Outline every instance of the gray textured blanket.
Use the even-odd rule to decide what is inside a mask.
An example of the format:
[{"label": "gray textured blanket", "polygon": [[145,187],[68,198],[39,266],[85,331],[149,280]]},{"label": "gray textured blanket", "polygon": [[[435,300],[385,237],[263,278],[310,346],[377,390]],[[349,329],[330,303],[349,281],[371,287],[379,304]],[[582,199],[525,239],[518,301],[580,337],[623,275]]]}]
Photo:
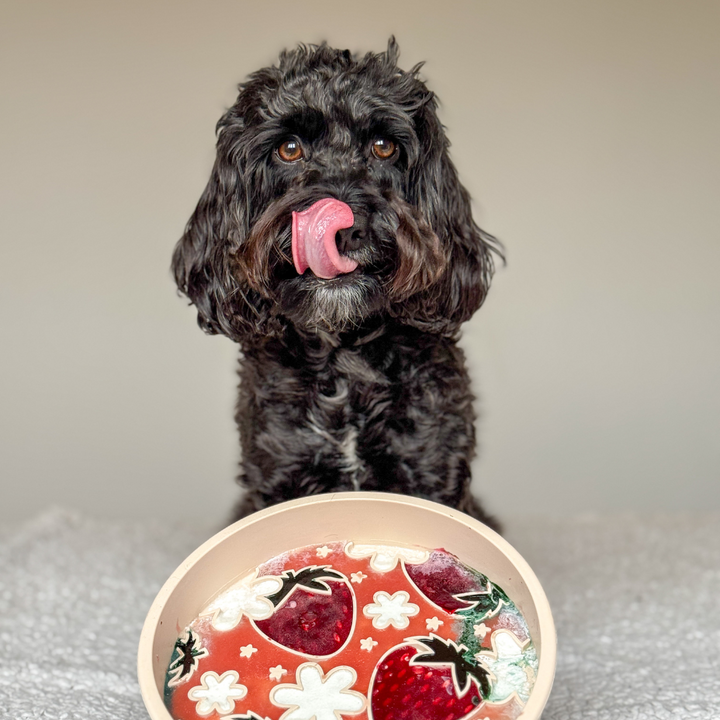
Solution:
[{"label": "gray textured blanket", "polygon": [[[525,556],[543,583],[553,608],[559,642],[558,665],[554,690],[543,717],[547,720],[665,720],[720,719],[720,516],[612,518],[506,521],[508,539]],[[0,535],[0,717],[18,720],[30,718],[143,720],[146,716],[135,677],[136,642],[147,611],[157,591],[182,559],[213,532],[178,527],[152,528],[133,522],[101,522],[68,512],[52,510],[17,530]]]}]

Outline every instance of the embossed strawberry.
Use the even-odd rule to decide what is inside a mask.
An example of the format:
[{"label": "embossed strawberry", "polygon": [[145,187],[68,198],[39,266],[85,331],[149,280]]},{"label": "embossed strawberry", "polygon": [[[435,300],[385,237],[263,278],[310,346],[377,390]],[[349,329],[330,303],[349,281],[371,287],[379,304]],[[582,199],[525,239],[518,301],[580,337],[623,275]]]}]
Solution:
[{"label": "embossed strawberry", "polygon": [[432,634],[428,637],[409,638],[407,642],[393,649],[381,659],[376,669],[370,695],[372,720],[460,720],[475,710],[490,693],[489,673],[467,657],[467,648]]},{"label": "embossed strawberry", "polygon": [[487,616],[494,614],[499,608],[501,601],[508,601],[507,596],[498,588],[490,583],[485,575],[464,565],[453,555],[444,550],[433,550],[427,561],[421,564],[406,565],[407,575],[415,585],[429,600],[449,613],[455,613],[472,610]]},{"label": "embossed strawberry", "polygon": [[339,651],[348,642],[355,615],[355,603],[352,591],[345,575],[327,566],[309,566],[298,571],[288,570],[281,574],[282,587],[267,598],[276,608],[268,619],[254,621],[255,627],[269,639],[294,652],[319,657],[327,657]]}]

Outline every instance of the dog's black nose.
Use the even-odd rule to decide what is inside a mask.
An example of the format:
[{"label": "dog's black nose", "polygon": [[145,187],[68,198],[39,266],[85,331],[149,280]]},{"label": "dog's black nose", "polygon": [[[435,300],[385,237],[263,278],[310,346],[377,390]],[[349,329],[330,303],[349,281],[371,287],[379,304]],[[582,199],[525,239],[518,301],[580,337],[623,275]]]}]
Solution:
[{"label": "dog's black nose", "polygon": [[367,218],[356,214],[354,223],[352,227],[339,230],[336,234],[336,243],[338,251],[342,255],[361,248],[365,242],[367,227]]}]

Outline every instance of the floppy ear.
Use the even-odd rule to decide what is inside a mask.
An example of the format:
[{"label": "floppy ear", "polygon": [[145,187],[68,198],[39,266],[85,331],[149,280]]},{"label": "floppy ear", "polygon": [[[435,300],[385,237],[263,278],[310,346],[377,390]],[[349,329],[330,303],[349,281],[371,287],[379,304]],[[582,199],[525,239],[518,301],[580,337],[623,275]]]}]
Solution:
[{"label": "floppy ear", "polygon": [[233,259],[245,241],[248,230],[246,191],[241,168],[240,145],[243,129],[243,122],[235,106],[218,122],[217,156],[209,182],[173,253],[172,268],[179,290],[188,296],[197,309],[199,326],[209,334],[221,333],[238,342],[252,333],[257,333],[269,319],[268,302],[249,287],[241,270]]},{"label": "floppy ear", "polygon": [[483,302],[489,288],[494,268],[492,253],[497,253],[501,258],[501,247],[497,240],[480,229],[473,220],[469,194],[461,184],[448,152],[449,143],[436,113],[436,101],[431,95],[416,114],[416,130],[420,142],[421,156],[411,169],[406,197],[437,235],[441,251],[446,258],[445,271],[433,286],[407,299],[401,312],[403,321],[423,329],[451,335],[457,332],[461,324],[470,318]]}]

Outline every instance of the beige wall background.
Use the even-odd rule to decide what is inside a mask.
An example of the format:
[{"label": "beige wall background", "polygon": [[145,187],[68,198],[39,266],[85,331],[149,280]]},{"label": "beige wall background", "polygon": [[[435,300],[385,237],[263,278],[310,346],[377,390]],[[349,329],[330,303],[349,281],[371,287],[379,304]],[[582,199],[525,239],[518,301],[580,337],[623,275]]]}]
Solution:
[{"label": "beige wall background", "polygon": [[195,314],[176,294],[168,272],[171,251],[205,184],[214,155],[214,122],[234,99],[236,83],[298,41],[329,43],[355,50],[383,50],[391,32],[399,38],[404,68],[426,59],[425,78],[440,97],[456,164],[474,199],[477,220],[506,243],[509,265],[499,270],[487,304],[466,327],[464,341],[478,397],[480,456],[475,465],[475,489],[498,514],[702,510],[720,508],[720,227],[720,4],[712,0],[463,2],[185,1],[24,0],[3,3],[0,12],[1,195],[0,232],[0,468],[0,520],[22,520],[55,503],[99,515],[223,519],[238,493],[233,482],[238,452],[233,420],[236,348],[226,339],[205,337],[195,325]]}]

